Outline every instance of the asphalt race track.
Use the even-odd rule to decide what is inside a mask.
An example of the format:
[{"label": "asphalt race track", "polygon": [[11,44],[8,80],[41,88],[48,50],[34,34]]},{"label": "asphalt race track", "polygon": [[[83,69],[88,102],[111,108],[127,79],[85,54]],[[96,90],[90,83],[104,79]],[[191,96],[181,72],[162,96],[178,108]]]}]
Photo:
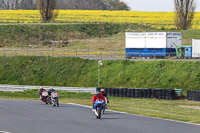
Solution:
[{"label": "asphalt race track", "polygon": [[179,122],[145,117],[126,114],[108,111],[104,114],[100,120],[96,119],[95,115],[92,113],[90,108],[75,105],[60,103],[60,107],[53,107],[50,105],[46,105],[40,101],[34,101],[12,100],[0,100],[0,133],[7,133],[5,132],[13,133],[200,133],[200,125],[191,124]]}]

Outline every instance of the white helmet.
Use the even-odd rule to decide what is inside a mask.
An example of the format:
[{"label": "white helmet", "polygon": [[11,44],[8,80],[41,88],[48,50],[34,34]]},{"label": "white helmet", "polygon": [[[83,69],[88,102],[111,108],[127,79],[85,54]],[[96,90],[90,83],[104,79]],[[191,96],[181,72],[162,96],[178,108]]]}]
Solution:
[{"label": "white helmet", "polygon": [[44,88],[40,86],[39,90],[40,89],[42,89]]},{"label": "white helmet", "polygon": [[99,91],[103,92],[106,90],[102,89]]}]

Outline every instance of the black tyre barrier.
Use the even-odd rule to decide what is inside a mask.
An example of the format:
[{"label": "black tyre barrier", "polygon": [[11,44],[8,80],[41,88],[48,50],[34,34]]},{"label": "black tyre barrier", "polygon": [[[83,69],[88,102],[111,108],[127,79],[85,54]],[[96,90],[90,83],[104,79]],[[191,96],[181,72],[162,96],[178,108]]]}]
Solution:
[{"label": "black tyre barrier", "polygon": [[148,94],[147,89],[144,89],[143,92],[143,97],[146,98],[147,98],[147,92]]},{"label": "black tyre barrier", "polygon": [[123,89],[121,87],[119,90],[119,97],[123,97]]},{"label": "black tyre barrier", "polygon": [[127,97],[127,95],[128,89],[126,88],[121,89],[123,90],[122,98],[123,97]]},{"label": "black tyre barrier", "polygon": [[137,89],[135,89],[135,98],[139,98],[139,90]]},{"label": "black tyre barrier", "polygon": [[188,90],[187,93],[187,99],[189,100],[196,101],[200,101],[200,91],[192,90]]},{"label": "black tyre barrier", "polygon": [[152,89],[147,89],[147,98],[151,98],[152,93]]},{"label": "black tyre barrier", "polygon": [[127,97],[131,97],[131,89],[128,89],[127,92]]},{"label": "black tyre barrier", "polygon": [[175,90],[171,89],[169,89],[168,92],[168,99],[166,100],[175,100],[176,98]]},{"label": "black tyre barrier", "polygon": [[158,98],[156,97],[157,95],[157,90],[155,89],[150,89],[152,90],[151,93],[152,93],[151,98]]},{"label": "black tyre barrier", "polygon": [[111,96],[111,88],[107,88],[107,96]]},{"label": "black tyre barrier", "polygon": [[130,89],[131,91],[131,97],[135,98],[135,89]]},{"label": "black tyre barrier", "polygon": [[167,92],[164,88],[162,91],[162,99],[166,99],[166,92]]},{"label": "black tyre barrier", "polygon": [[116,88],[115,93],[115,97],[119,97],[119,90],[120,89]]},{"label": "black tyre barrier", "polygon": [[[171,89],[140,89],[134,88],[130,89],[126,88],[104,88],[105,92],[108,96],[120,97],[124,97],[141,98],[154,98],[159,99],[174,100],[176,99],[176,95],[175,90]],[[200,91],[188,91],[188,100],[191,100],[200,101]],[[101,87],[100,89],[99,87],[95,89],[99,91],[100,91]]]},{"label": "black tyre barrier", "polygon": [[115,96],[115,90],[117,89],[113,88],[112,87],[110,96]]},{"label": "black tyre barrier", "polygon": [[157,97],[158,99],[162,99],[162,89],[159,89],[157,93]]},{"label": "black tyre barrier", "polygon": [[108,88],[104,88],[106,95],[108,92]]}]

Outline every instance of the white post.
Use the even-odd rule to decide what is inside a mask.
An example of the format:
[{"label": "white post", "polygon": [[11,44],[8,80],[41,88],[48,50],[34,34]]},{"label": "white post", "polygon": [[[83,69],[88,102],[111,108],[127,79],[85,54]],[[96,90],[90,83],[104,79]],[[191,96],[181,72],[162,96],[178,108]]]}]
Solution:
[{"label": "white post", "polygon": [[102,65],[102,61],[100,59],[98,62],[98,87],[100,87],[100,66]]},{"label": "white post", "polygon": [[100,64],[98,62],[98,87],[100,87]]}]

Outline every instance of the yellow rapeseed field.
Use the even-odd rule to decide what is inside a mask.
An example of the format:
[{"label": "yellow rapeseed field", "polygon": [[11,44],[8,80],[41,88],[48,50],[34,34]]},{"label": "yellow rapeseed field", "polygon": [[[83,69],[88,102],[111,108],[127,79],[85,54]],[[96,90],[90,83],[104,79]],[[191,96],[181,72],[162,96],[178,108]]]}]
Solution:
[{"label": "yellow rapeseed field", "polygon": [[[174,21],[174,13],[172,12],[147,12],[127,11],[111,11],[91,10],[59,10],[59,15],[58,17],[55,21],[55,23],[98,23],[102,22],[115,23],[137,23],[150,26],[159,29],[163,29],[161,28],[168,29],[173,29],[175,28]],[[41,22],[40,15],[38,10],[0,10],[0,23],[39,23]],[[197,12],[195,15],[194,23],[192,28],[195,29],[200,29],[200,12]]]}]

